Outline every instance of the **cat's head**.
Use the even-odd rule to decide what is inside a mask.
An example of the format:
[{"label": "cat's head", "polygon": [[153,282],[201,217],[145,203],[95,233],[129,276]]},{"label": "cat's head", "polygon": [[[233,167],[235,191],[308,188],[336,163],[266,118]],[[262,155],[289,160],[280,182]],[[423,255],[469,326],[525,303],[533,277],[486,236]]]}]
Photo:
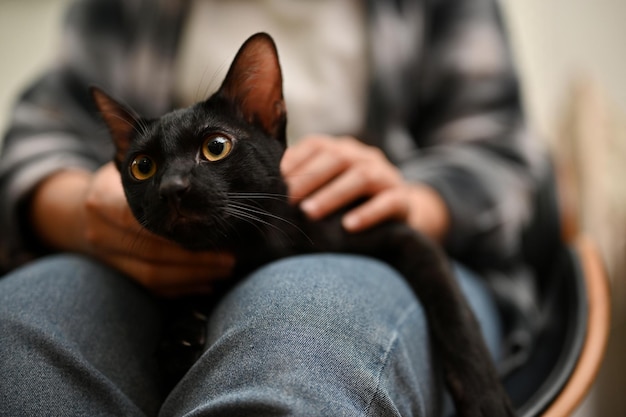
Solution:
[{"label": "cat's head", "polygon": [[278,168],[286,145],[286,111],[282,90],[282,77],[275,45],[268,34],[256,34],[247,40],[237,54],[220,89],[206,100],[185,109],[176,110],[156,119],[144,119],[97,88],[92,88],[92,96],[110,131],[116,149],[114,161],[120,172],[129,206],[140,223],[150,230],[192,249],[210,249],[237,244],[248,232],[257,230],[267,223],[278,196],[285,196],[286,189]]}]

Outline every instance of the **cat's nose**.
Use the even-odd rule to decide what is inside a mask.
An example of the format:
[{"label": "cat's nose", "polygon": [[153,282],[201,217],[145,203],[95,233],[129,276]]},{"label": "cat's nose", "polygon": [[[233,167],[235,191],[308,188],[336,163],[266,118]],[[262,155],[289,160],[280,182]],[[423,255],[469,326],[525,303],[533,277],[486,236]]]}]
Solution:
[{"label": "cat's nose", "polygon": [[159,188],[159,194],[162,199],[166,199],[170,201],[170,202],[179,203],[183,195],[189,190],[190,186],[189,180],[181,177],[171,177],[163,180]]}]

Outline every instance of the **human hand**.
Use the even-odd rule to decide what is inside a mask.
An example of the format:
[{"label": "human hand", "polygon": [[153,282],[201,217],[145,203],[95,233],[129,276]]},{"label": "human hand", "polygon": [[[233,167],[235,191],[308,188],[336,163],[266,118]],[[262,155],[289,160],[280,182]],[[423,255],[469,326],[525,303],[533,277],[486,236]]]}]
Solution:
[{"label": "human hand", "polygon": [[361,198],[366,198],[365,202],[350,210],[344,215],[342,222],[345,229],[352,232],[361,231],[386,220],[394,219],[404,222],[438,240],[442,240],[448,228],[448,212],[444,202],[436,191],[426,185],[409,183],[404,180],[400,172],[385,156],[381,150],[364,144],[351,137],[334,138],[321,135],[311,135],[287,150],[281,164],[281,170],[287,182],[292,202],[298,203],[307,216],[315,221]]},{"label": "human hand", "polygon": [[[65,201],[74,208],[65,208],[57,211],[62,215],[57,220],[68,225],[70,232],[67,239],[59,239],[60,230],[54,230],[40,218],[36,222],[47,237],[47,242],[59,243],[55,246],[90,255],[119,270],[158,295],[173,296],[211,292],[215,282],[227,278],[232,271],[234,260],[232,255],[225,253],[188,251],[174,243],[155,235],[141,227],[130,211],[124,195],[119,173],[111,162],[100,169],[81,182],[84,187],[74,187],[78,195],[73,195]],[[53,192],[54,188],[63,185],[61,181],[76,181],[76,178],[67,177],[76,174],[71,172],[63,172],[45,183],[44,187],[54,187],[47,190],[40,188],[35,201],[45,199],[41,192]],[[33,211],[36,221],[38,209],[36,204]],[[48,204],[47,216],[50,215]]]}]

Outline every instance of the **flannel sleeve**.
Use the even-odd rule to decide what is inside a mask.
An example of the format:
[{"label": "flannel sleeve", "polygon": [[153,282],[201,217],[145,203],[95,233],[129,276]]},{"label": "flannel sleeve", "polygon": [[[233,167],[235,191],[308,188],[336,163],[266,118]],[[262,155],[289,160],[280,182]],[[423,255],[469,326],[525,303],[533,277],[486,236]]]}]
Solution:
[{"label": "flannel sleeve", "polygon": [[[9,270],[44,251],[30,228],[29,215],[29,199],[39,183],[54,172],[70,169],[94,170],[112,158],[113,152],[106,130],[100,119],[89,95],[89,85],[98,85],[139,111],[149,116],[162,110],[169,105],[168,74],[174,37],[170,35],[178,30],[179,15],[172,10],[157,10],[151,1],[126,2],[119,0],[78,0],[69,7],[64,23],[62,40],[56,63],[27,89],[17,100],[0,151],[0,268]],[[153,71],[145,68],[158,68]]]},{"label": "flannel sleeve", "polygon": [[401,161],[401,168],[408,179],[427,183],[436,189],[447,203],[451,217],[451,226],[446,245],[453,256],[472,265],[497,267],[499,263],[508,264],[519,260],[522,232],[532,215],[532,200],[537,184],[545,169],[545,158],[539,142],[527,128],[523,113],[520,89],[497,4],[489,0],[434,0],[426,11],[428,23],[424,35],[423,57],[419,74],[418,99],[413,103],[408,129],[421,146],[416,156]]}]

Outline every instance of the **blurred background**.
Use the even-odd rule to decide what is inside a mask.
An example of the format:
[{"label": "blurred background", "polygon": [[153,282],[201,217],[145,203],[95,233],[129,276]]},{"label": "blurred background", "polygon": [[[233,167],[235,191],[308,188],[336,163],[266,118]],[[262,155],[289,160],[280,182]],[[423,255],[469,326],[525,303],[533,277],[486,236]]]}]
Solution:
[{"label": "blurred background", "polygon": [[[571,189],[577,205],[576,215],[583,230],[593,238],[599,246],[611,279],[614,314],[608,352],[597,382],[575,417],[609,417],[626,415],[626,304],[626,259],[626,50],[621,43],[626,37],[626,0],[501,0],[522,79],[528,113],[531,121],[556,156],[560,171]],[[59,47],[59,36],[63,10],[70,0],[0,0],[0,130],[4,130],[14,97],[53,59],[54,50]]]},{"label": "blurred background", "polygon": [[594,239],[600,249],[611,281],[613,320],[607,354],[596,384],[574,417],[610,417],[626,415],[626,279],[626,82],[626,50],[621,43],[626,37],[626,2],[622,0],[500,0],[503,5],[524,88],[526,105],[531,121],[552,149],[558,163],[561,183],[572,191],[580,228]]}]

